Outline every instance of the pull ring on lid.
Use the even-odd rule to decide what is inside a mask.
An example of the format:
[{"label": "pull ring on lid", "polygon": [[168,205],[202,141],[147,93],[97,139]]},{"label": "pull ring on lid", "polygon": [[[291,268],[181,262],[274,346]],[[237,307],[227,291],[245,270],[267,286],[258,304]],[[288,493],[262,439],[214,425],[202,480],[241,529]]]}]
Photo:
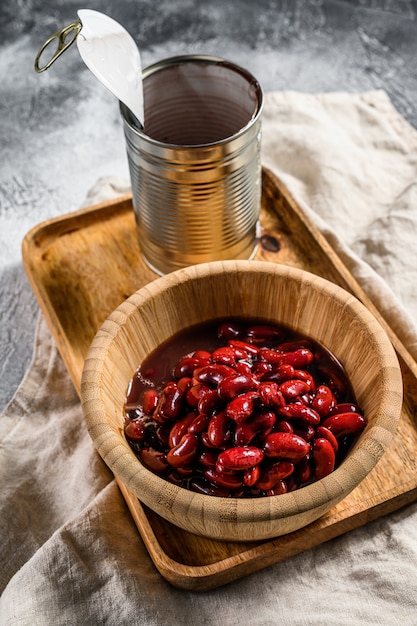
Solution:
[{"label": "pull ring on lid", "polygon": [[[73,44],[82,28],[82,25],[80,21],[76,21],[62,28],[46,40],[39,50],[36,57],[34,66],[37,73],[41,73],[50,67],[54,62],[67,48]],[[42,66],[40,64],[40,59],[45,50],[55,41],[58,43],[54,53],[47,63]]]}]

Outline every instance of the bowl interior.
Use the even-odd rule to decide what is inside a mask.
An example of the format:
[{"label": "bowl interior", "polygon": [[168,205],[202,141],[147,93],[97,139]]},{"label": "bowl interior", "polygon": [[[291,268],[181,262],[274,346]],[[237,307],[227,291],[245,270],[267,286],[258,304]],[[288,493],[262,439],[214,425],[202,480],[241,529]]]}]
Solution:
[{"label": "bowl interior", "polygon": [[[156,280],[134,294],[112,313],[95,337],[86,360],[83,376],[81,396],[87,427],[100,454],[112,470],[140,500],[165,518],[192,532],[221,539],[251,540],[281,535],[312,522],[338,502],[358,484],[375,465],[389,444],[396,429],[402,405],[402,382],[397,357],[385,333],[377,321],[359,301],[339,287],[319,277],[290,267],[255,261],[226,261],[199,265],[184,269]],[[175,486],[153,474],[140,464],[123,436],[123,406],[129,381],[142,360],[161,343],[183,329],[206,320],[238,316],[263,319],[284,324],[316,340],[330,350],[343,364],[367,421],[367,427],[340,467],[324,479],[291,493],[267,498],[244,500],[219,498],[197,494]]]}]

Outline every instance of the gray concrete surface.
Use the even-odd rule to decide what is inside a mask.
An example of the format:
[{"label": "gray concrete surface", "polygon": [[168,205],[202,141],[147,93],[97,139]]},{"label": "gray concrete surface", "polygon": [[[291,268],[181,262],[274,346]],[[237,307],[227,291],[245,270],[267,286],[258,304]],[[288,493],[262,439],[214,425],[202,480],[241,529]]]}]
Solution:
[{"label": "gray concrete surface", "polygon": [[202,53],[223,56],[246,67],[256,75],[265,90],[294,90],[313,93],[336,91],[359,92],[377,88],[385,90],[398,110],[413,126],[417,128],[417,0],[121,0],[115,1],[91,0],[87,6],[70,0],[1,0],[0,7],[0,410],[10,399],[30,362],[38,306],[27,282],[21,264],[21,242],[27,231],[41,221],[77,209],[99,177],[111,175],[128,179],[127,163],[117,102],[83,65],[76,46],[72,46],[52,68],[39,76],[32,69],[36,52],[45,39],[59,28],[75,20],[77,9],[86,7],[107,13],[126,27],[140,46],[143,66],[176,54]]}]

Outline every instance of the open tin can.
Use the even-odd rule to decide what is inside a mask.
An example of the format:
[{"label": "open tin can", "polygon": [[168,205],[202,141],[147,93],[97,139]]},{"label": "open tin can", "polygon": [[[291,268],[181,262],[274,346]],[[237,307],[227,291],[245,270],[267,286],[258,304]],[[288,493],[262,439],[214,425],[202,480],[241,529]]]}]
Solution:
[{"label": "open tin can", "polygon": [[216,57],[188,55],[171,58],[154,64],[143,70],[145,126],[141,129],[127,107],[121,103],[120,108],[124,127],[139,245],[145,261],[157,273],[164,274],[188,265],[217,260],[250,258],[255,250],[261,198],[261,116],[263,105],[263,94],[259,83],[249,72],[230,62]]}]

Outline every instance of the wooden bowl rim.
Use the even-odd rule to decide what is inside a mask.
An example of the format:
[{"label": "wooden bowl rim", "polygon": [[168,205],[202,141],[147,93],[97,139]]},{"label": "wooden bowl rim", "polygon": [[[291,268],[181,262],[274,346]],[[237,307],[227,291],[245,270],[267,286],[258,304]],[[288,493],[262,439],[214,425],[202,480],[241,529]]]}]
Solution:
[{"label": "wooden bowl rim", "polygon": [[[338,502],[363,480],[380,459],[395,433],[402,407],[402,379],[397,357],[389,339],[377,320],[357,298],[339,286],[321,277],[301,269],[264,261],[246,261],[237,260],[210,262],[182,269],[158,278],[135,292],[112,312],[94,337],[86,358],[82,375],[81,398],[84,415],[88,430],[99,452],[111,469],[117,466],[116,474],[129,489],[140,480],[146,481],[148,492],[153,491],[161,497],[173,498],[192,515],[200,515],[203,508],[205,518],[218,519],[218,512],[227,503],[227,507],[241,523],[279,520],[300,515],[314,508],[326,507],[325,511]],[[174,289],[183,282],[226,272],[249,272],[253,273],[264,272],[309,284],[314,289],[323,291],[331,297],[336,298],[360,317],[378,338],[377,343],[383,362],[380,375],[386,375],[386,398],[390,396],[393,404],[390,408],[391,421],[381,429],[377,420],[373,426],[362,434],[360,440],[368,442],[367,450],[363,450],[362,444],[356,447],[336,470],[321,480],[286,494],[255,499],[224,498],[196,493],[172,484],[153,473],[140,463],[121,434],[116,434],[106,418],[106,410],[100,394],[100,375],[110,346],[131,316],[137,315],[143,303],[166,289]],[[103,450],[114,449],[113,461],[110,465]],[[95,349],[99,340],[100,346],[100,360]],[[90,402],[93,397],[95,408],[91,411]]]}]

